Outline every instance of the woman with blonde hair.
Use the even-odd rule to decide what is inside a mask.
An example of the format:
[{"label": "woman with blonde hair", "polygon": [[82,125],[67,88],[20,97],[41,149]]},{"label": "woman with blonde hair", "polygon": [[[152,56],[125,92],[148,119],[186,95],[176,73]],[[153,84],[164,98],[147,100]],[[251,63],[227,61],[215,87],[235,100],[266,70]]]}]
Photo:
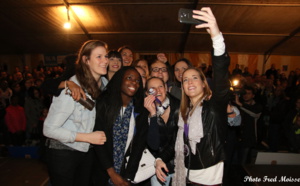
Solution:
[{"label": "woman with blonde hair", "polygon": [[[179,118],[178,125],[178,130],[175,147],[175,173],[172,185],[176,186],[189,185],[218,185],[222,184],[225,154],[224,149],[224,139],[223,132],[227,126],[227,108],[229,96],[229,84],[228,69],[230,60],[225,48],[224,39],[219,29],[215,18],[210,8],[205,7],[200,10],[194,10],[193,18],[207,22],[196,26],[196,28],[205,28],[212,38],[213,46],[212,58],[213,68],[213,84],[212,91],[209,87],[207,81],[203,72],[198,69],[191,67],[184,71],[182,75],[182,95]],[[157,177],[163,181],[166,174],[159,170],[161,167],[165,168],[165,164],[159,159],[156,163],[156,171]]]}]

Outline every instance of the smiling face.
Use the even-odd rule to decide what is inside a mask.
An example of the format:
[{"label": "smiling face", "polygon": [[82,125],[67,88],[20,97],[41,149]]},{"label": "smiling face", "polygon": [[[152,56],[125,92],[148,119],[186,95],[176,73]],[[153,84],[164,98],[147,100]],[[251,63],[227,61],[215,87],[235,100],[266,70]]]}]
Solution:
[{"label": "smiling face", "polygon": [[124,103],[128,102],[128,100],[129,100],[134,96],[138,89],[140,85],[139,82],[140,84],[141,79],[139,74],[136,70],[130,69],[124,73],[124,74],[121,87],[121,94],[123,102]]},{"label": "smiling face", "polygon": [[[161,79],[157,78],[152,78],[154,79],[149,79],[147,83],[147,89],[148,91],[150,88],[153,88],[156,92],[156,97],[162,102],[166,99],[167,91],[166,92],[166,87],[164,83]],[[147,90],[147,94],[148,94],[148,92]]]},{"label": "smiling face", "polygon": [[83,56],[84,60],[86,59],[86,63],[89,67],[92,74],[95,79],[97,80],[99,79],[101,75],[105,75],[107,72],[108,59],[107,58],[107,52],[106,48],[102,47],[103,46],[99,46],[94,49],[93,49],[89,58],[86,58],[86,56]]},{"label": "smiling face", "polygon": [[183,73],[188,67],[187,63],[183,61],[179,61],[181,62],[177,62],[174,68],[174,73],[177,80],[177,81],[182,82],[182,75]]},{"label": "smiling face", "polygon": [[121,53],[122,58],[123,62],[123,66],[130,66],[132,63],[133,59],[133,55],[132,51],[126,48],[122,50]]},{"label": "smiling face", "polygon": [[169,77],[168,70],[166,64],[158,61],[154,63],[151,66],[151,72],[150,76],[152,77],[156,77],[160,78],[166,83],[168,81]]},{"label": "smiling face", "polygon": [[109,66],[108,70],[112,72],[117,72],[121,67],[121,59],[120,59],[116,57],[110,57],[108,60]]},{"label": "smiling face", "polygon": [[185,71],[183,75],[182,82],[183,88],[185,93],[189,98],[193,104],[197,102],[203,94],[205,85],[200,76],[199,72],[198,72],[194,69],[190,69],[186,71]]}]

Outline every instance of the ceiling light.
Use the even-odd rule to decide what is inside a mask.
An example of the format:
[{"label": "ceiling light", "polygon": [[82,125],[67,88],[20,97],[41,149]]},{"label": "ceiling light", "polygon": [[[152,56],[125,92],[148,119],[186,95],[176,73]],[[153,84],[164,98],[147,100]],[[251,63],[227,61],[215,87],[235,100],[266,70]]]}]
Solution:
[{"label": "ceiling light", "polygon": [[71,23],[70,22],[66,22],[65,24],[64,22],[64,28],[69,29],[71,28]]},{"label": "ceiling light", "polygon": [[64,28],[66,29],[70,29],[71,27],[70,18],[69,13],[69,9],[67,6],[67,19],[68,21],[64,23]]}]

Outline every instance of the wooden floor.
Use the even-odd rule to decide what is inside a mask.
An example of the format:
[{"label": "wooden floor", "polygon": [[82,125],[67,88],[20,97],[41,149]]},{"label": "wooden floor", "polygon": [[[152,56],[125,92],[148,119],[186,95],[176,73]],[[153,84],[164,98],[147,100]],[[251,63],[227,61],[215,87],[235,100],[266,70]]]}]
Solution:
[{"label": "wooden floor", "polygon": [[44,163],[37,159],[14,158],[10,158],[6,157],[4,158],[0,158],[0,185],[3,186],[47,186],[48,184],[48,175],[46,166]]}]

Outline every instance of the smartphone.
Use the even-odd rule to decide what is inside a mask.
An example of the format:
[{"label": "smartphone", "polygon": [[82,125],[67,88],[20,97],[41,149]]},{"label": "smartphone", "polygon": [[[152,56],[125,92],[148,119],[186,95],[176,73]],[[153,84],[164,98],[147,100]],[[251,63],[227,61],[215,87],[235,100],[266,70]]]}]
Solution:
[{"label": "smartphone", "polygon": [[193,17],[193,10],[191,9],[180,8],[178,14],[178,19],[180,23],[193,24],[197,25],[202,24],[207,22],[199,20],[193,18],[192,15]]}]

